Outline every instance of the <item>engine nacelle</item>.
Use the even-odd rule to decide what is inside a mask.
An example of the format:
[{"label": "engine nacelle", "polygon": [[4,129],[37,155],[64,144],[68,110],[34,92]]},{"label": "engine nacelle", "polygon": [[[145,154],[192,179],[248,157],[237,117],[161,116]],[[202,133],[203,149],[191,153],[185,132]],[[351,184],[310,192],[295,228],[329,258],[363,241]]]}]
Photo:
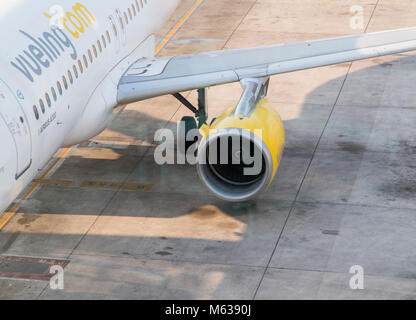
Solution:
[{"label": "engine nacelle", "polygon": [[198,172],[201,179],[211,192],[222,199],[229,201],[244,201],[253,197],[267,188],[273,180],[279,167],[284,147],[285,137],[284,127],[279,114],[268,105],[265,98],[268,83],[268,79],[246,79],[242,81],[245,91],[238,105],[228,110],[215,120],[210,127],[204,125],[200,130],[204,137],[198,151]]}]

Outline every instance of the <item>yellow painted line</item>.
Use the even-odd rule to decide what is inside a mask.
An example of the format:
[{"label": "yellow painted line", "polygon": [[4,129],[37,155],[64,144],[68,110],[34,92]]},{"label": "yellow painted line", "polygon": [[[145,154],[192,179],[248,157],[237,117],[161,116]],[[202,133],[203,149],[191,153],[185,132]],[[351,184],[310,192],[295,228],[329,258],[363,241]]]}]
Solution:
[{"label": "yellow painted line", "polygon": [[152,188],[153,184],[128,183],[107,182],[105,181],[98,181],[88,180],[90,181],[85,181],[79,186],[82,188],[108,189],[114,190],[118,190],[141,191],[148,191]]},{"label": "yellow painted line", "polygon": [[[204,0],[197,0],[194,4],[186,13],[180,20],[169,32],[161,42],[160,42],[155,51],[156,55],[165,47],[172,38],[187,21],[198,8]],[[58,156],[48,169],[36,180],[33,183],[29,188],[23,195],[21,199],[26,200],[35,192],[54,168],[58,165],[60,161],[68,155],[72,148],[67,148],[62,150]],[[10,211],[6,212],[0,219],[0,231],[10,221],[20,208],[19,204],[16,204],[11,207]],[[151,188],[151,185],[127,185],[125,184],[120,187],[129,190],[147,190]]]},{"label": "yellow painted line", "polygon": [[[67,148],[62,150],[54,161],[48,169],[42,174],[38,180],[44,180],[52,171],[59,163],[62,159],[66,157],[72,149],[73,148]],[[20,208],[19,204],[15,204],[11,207],[10,211],[6,212],[0,219],[0,232],[4,226],[10,221]],[[21,197],[22,200],[27,200],[37,189],[41,184],[40,182],[34,182]]]},{"label": "yellow painted line", "polygon": [[170,31],[166,36],[159,44],[156,49],[156,54],[158,54],[178,31],[187,21],[198,8],[202,3],[205,0],[197,0],[194,4],[180,20]]},{"label": "yellow painted line", "polygon": [[1,218],[0,221],[0,230],[6,225],[19,209],[20,207],[20,206],[16,204],[14,205],[13,205],[10,211],[5,213]]},{"label": "yellow painted line", "polygon": [[[59,163],[62,159],[66,157],[72,149],[73,148],[66,148],[62,150],[58,156],[51,165],[39,178],[40,180],[44,180]],[[23,197],[22,195],[22,200],[27,200],[36,190],[41,184],[42,183],[36,182],[24,193]]]},{"label": "yellow painted line", "polygon": [[43,184],[60,185],[68,185],[72,184],[72,181],[64,180],[60,180],[42,179],[34,179],[33,182],[36,183]]}]

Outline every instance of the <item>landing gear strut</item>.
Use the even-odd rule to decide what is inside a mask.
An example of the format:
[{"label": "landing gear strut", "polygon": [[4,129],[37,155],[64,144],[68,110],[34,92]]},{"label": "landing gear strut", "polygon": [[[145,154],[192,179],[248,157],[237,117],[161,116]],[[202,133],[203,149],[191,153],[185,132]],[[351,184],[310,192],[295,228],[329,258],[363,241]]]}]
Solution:
[{"label": "landing gear strut", "polygon": [[[206,124],[208,118],[207,95],[207,89],[205,88],[200,88],[202,89],[198,89],[198,108],[194,107],[191,102],[188,101],[183,95],[179,93],[173,94],[174,97],[178,100],[186,107],[195,114],[195,118],[196,118],[198,122],[197,127],[201,129],[202,125]],[[184,117],[183,119],[187,118],[191,118],[193,117]],[[189,120],[184,120],[190,122],[190,120],[188,119]],[[196,125],[196,120],[195,123]]]},{"label": "landing gear strut", "polygon": [[186,107],[195,114],[195,117],[190,116],[186,116],[182,118],[178,128],[178,133],[185,134],[184,144],[184,148],[179,145],[179,149],[181,149],[186,153],[191,146],[198,140],[196,136],[193,140],[187,140],[188,133],[192,130],[201,128],[203,125],[207,123],[208,116],[207,109],[207,95],[206,88],[201,88],[203,89],[198,89],[198,108],[194,107],[183,95],[178,93],[172,95],[178,100]]}]

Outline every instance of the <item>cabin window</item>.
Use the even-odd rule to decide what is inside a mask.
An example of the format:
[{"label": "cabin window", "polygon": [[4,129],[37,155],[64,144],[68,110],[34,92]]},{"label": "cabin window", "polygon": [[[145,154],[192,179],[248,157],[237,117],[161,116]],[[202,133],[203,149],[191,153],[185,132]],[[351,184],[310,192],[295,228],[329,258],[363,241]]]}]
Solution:
[{"label": "cabin window", "polygon": [[40,98],[39,103],[42,113],[45,113],[45,107],[44,103],[42,99],[41,100]]},{"label": "cabin window", "polygon": [[58,80],[57,82],[57,86],[59,94],[62,95],[63,94],[63,90],[60,82]]},{"label": "cabin window", "polygon": [[39,120],[39,113],[36,105],[34,105],[33,108],[34,113],[36,120]]},{"label": "cabin window", "polygon": [[119,18],[120,24],[122,29],[124,30],[124,25],[123,20],[121,16],[119,16]]},{"label": "cabin window", "polygon": [[70,70],[68,70],[68,78],[71,84],[73,84],[73,78],[72,74]]},{"label": "cabin window", "polygon": [[118,35],[117,29],[114,23],[112,23],[113,31],[115,37],[119,36]]},{"label": "cabin window", "polygon": [[[68,84],[66,79],[64,75],[62,78],[62,80],[63,84],[66,91],[68,88]],[[70,72],[69,70],[68,73]]]},{"label": "cabin window", "polygon": [[51,87],[51,90],[52,96],[55,102],[57,100],[57,96],[56,91],[54,87]]},{"label": "cabin window", "polygon": [[78,64],[79,70],[82,75],[83,72],[83,68],[81,60],[78,60]]},{"label": "cabin window", "polygon": [[89,48],[88,53],[88,54],[90,62],[91,64],[93,61],[93,59],[91,50]]},{"label": "cabin window", "polygon": [[75,77],[78,78],[78,73],[76,65],[73,65],[73,69]]},{"label": "cabin window", "polygon": [[45,96],[46,101],[48,105],[48,107],[52,107],[50,106],[52,105],[50,97],[48,93],[46,93]]}]

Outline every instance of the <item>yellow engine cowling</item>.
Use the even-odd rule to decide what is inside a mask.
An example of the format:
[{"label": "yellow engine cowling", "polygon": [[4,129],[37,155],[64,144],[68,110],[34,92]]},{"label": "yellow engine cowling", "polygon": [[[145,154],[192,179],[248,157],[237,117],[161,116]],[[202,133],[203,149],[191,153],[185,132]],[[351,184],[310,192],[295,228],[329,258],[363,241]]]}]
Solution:
[{"label": "yellow engine cowling", "polygon": [[[218,197],[228,201],[244,201],[253,197],[267,188],[273,180],[279,167],[284,147],[285,139],[284,127],[279,114],[268,105],[265,98],[262,98],[248,115],[238,114],[237,107],[230,108],[214,121],[210,127],[204,125],[200,130],[203,136],[198,152],[198,172],[201,179],[208,188],[212,192]],[[261,170],[255,170],[254,159],[261,159]],[[253,159],[253,163],[247,163],[246,159]],[[219,145],[228,147],[223,150]],[[216,151],[214,157],[212,151]],[[244,151],[247,157],[243,157]],[[252,156],[256,154],[262,157]]]}]

